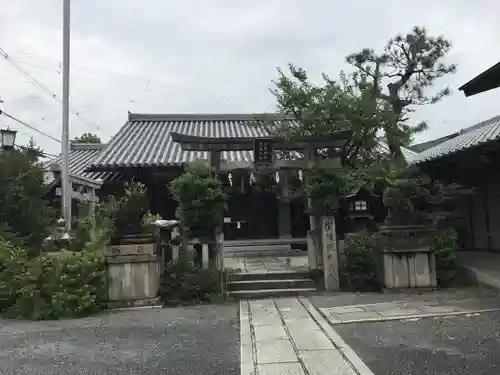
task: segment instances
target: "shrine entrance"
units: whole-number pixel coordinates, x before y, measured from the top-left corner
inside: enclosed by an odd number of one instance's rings
[[[304,218],[304,212],[298,212],[301,208],[300,203],[291,204],[295,198],[292,193],[291,181],[297,177],[307,186],[307,177],[302,181],[303,171],[308,170],[319,164],[323,167],[336,169],[340,168],[340,150],[350,136],[349,132],[340,132],[328,137],[304,137],[291,140],[280,137],[250,138],[222,138],[200,137],[170,132],[173,141],[180,144],[183,151],[204,151],[209,153],[209,165],[222,180],[233,181],[232,173],[244,171],[247,176],[264,175],[275,179],[277,193],[274,197],[269,190],[264,194],[243,191],[233,195],[229,202],[229,212],[216,232],[217,251],[219,255],[219,266],[224,268],[224,258],[229,256],[229,250],[238,247],[248,255],[265,253],[270,249],[274,249],[274,254],[290,255],[286,251],[298,248],[303,248],[302,259],[307,253],[306,262],[309,269],[323,268],[325,279],[325,289],[330,290],[338,290],[339,286],[335,219],[331,217],[318,217],[310,213],[308,217],[309,224]],[[233,151],[253,151],[253,160],[231,162],[224,158],[224,154]],[[326,159],[320,159],[317,152],[322,149],[328,151],[328,155],[337,155]],[[305,232],[307,237],[297,238],[292,235]],[[284,153],[293,157],[289,158],[276,157]],[[290,266],[292,262],[289,257],[285,265]],[[275,262],[271,262],[271,269]],[[284,266],[280,263],[280,269]]]

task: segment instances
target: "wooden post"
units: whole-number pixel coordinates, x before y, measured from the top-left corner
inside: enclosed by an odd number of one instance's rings
[[[292,238],[291,227],[291,223],[290,196],[290,190],[288,184],[288,173],[284,172],[279,172],[280,179],[279,183],[281,190],[281,198],[278,203],[278,214],[279,236],[281,238]]]
[[[225,297],[225,291],[224,268],[224,253],[223,255],[224,248],[224,244],[223,221],[215,228],[214,238],[215,236],[217,259],[217,266],[219,269],[220,275],[221,291],[221,295]],[[221,164],[221,151],[210,151],[210,167],[217,177],[220,170]]]
[[[324,273],[325,291],[337,291],[340,289],[338,263],[337,244],[336,235],[335,220],[334,216],[324,216],[322,219],[322,227],[323,263]]]
[[[202,246],[202,268],[207,269],[209,268],[209,248],[207,243],[203,243]]]

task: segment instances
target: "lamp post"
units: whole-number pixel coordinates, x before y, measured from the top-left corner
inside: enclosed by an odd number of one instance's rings
[[[10,128],[5,128],[0,130],[1,140],[2,149],[10,149],[14,148],[17,131],[9,129]]]

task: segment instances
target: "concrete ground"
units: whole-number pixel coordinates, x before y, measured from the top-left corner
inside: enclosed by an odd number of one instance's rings
[[[19,322],[0,320],[0,374],[34,374],[38,375],[51,374],[87,374],[112,375],[116,374],[173,375],[231,375],[239,373],[239,343],[237,309],[237,304],[161,309],[147,309],[115,312],[104,315],[81,319],[46,322]]]

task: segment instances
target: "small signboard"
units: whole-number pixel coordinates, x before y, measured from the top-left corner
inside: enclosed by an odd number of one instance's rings
[[[273,153],[272,144],[270,140],[264,139],[254,139],[254,161],[256,169],[260,169],[271,166],[273,161]]]

